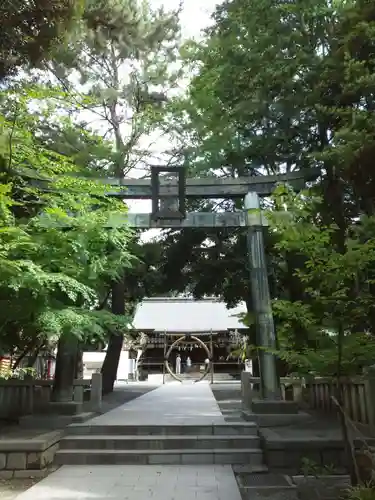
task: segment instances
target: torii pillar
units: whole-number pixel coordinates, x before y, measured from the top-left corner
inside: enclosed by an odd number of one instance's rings
[[[280,384],[276,364],[276,356],[265,350],[266,349],[276,350],[276,338],[269,287],[263,233],[263,224],[258,193],[250,192],[245,196],[244,203],[244,207],[248,214],[256,211],[257,217],[247,218],[251,224],[248,230],[247,239],[248,253],[250,268],[250,276],[253,305],[256,321],[256,332],[257,344],[260,348],[259,355],[261,386],[261,395],[264,400],[281,400]]]
[[[255,419],[260,426],[269,426],[290,423],[300,419],[298,402],[283,400],[281,396],[280,381],[278,376],[275,355],[266,350],[276,350],[276,338],[269,287],[263,232],[263,227],[269,224],[262,216],[258,194],[250,191],[245,197],[244,204],[248,219],[248,238],[247,243],[250,268],[250,276],[254,311],[256,320],[257,344],[260,348],[259,352],[261,387],[261,399],[253,399],[251,403],[252,414],[251,419]]]

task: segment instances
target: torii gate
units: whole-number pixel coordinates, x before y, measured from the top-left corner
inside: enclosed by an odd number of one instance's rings
[[[307,181],[315,180],[319,176],[320,170],[298,171],[285,174],[269,176],[230,178],[221,178],[213,177],[198,179],[186,179],[184,167],[172,167],[152,166],[151,171],[151,179],[97,179],[113,188],[107,195],[125,199],[152,199],[152,214],[132,214],[116,215],[116,225],[121,224],[120,216],[126,225],[138,228],[207,228],[240,227],[247,228],[247,242],[250,267],[250,277],[257,334],[257,345],[264,348],[276,349],[276,340],[269,288],[263,236],[263,227],[269,225],[260,210],[259,196],[270,196],[278,183],[288,183],[297,190],[302,189]],[[185,213],[185,198],[204,198],[219,199],[244,197],[244,210],[233,212],[211,213]],[[280,384],[276,368],[276,357],[264,349],[260,349],[261,396],[266,400],[281,400]],[[160,179],[159,173],[165,173]]]

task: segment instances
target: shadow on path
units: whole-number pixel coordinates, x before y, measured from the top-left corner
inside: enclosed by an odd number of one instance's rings
[[[154,384],[152,385],[145,382],[131,382],[127,383],[123,382],[118,382],[115,387],[114,391],[108,395],[104,396],[102,403],[102,414],[106,413],[118,407],[150,392],[158,388],[159,386]]]

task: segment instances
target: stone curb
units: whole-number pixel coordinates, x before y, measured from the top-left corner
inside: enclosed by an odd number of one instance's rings
[[[44,451],[58,442],[59,442],[63,435],[63,431],[56,431],[43,434],[31,439],[0,439],[0,453],[5,452],[29,452]]]
[[[52,463],[59,446],[59,442],[63,434],[63,431],[54,431],[37,436],[35,439],[6,439],[0,441],[0,471],[5,478],[14,477],[15,473],[23,473],[27,475],[18,477],[29,477],[31,471],[40,470],[42,471]]]
[[[56,471],[60,467],[50,467],[42,469],[34,470],[13,470],[15,471],[8,470],[4,470],[0,471],[0,479],[26,479],[30,478],[43,479],[49,474]]]

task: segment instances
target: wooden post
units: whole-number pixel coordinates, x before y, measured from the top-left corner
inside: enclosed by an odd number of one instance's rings
[[[27,404],[27,411],[30,415],[34,412],[35,408],[35,390],[36,390],[34,381],[30,380],[29,382],[28,380],[28,387],[26,388]]]
[[[293,399],[294,401],[299,403],[300,405],[303,401],[303,391],[304,379],[301,379],[297,381],[295,380],[292,381],[293,395]]]
[[[166,366],[166,355],[167,349],[166,338],[167,340],[166,330],[164,333],[164,347],[163,364],[163,385],[165,384]]]
[[[73,396],[73,400],[78,403],[83,403],[84,399],[84,389],[83,385],[75,385],[74,387]]]
[[[372,430],[375,429],[375,365],[371,365],[373,366],[368,367],[366,371],[365,388],[365,394],[367,410],[368,418],[368,422]]]
[[[102,407],[102,373],[93,373],[91,381],[90,403],[91,411],[100,412]]]

